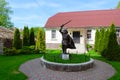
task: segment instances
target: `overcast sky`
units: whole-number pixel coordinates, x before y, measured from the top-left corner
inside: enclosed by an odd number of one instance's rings
[[[14,13],[11,16],[10,14],[11,18],[12,22],[13,22],[15,27],[22,28],[25,26],[23,25],[28,25],[28,27],[41,26],[42,28],[45,24],[48,18],[59,12],[77,11],[96,10],[113,9],[114,9],[119,1],[120,0],[5,0],[10,3],[9,4],[9,5],[12,9]]]

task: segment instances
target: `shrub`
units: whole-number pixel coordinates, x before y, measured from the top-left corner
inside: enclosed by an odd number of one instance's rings
[[[87,45],[87,49],[88,51],[92,49],[92,45],[88,44]]]
[[[35,45],[32,45],[30,46],[29,47],[30,50],[35,50]]]
[[[100,40],[97,40],[97,38],[94,39],[96,40],[95,43],[95,50],[96,50],[100,53],[101,53],[102,56],[110,60],[113,60],[120,61],[120,48],[117,42],[117,39],[115,26],[113,23],[109,28],[105,30],[103,29],[100,31],[98,39]],[[97,30],[96,33],[98,32]],[[97,47],[96,45],[97,43]],[[99,47],[98,45],[99,43]],[[98,44],[97,42],[98,41]]]
[[[32,27],[30,30],[30,38],[29,36],[30,40],[30,45],[35,45],[35,40],[34,31]]]
[[[19,54],[32,54],[32,51],[28,50],[20,49],[18,51]]]
[[[107,46],[104,50],[102,54],[102,56],[110,60],[117,60],[115,61],[119,60],[120,62],[120,48],[117,42],[117,39],[115,26],[116,25],[112,24],[109,29],[109,33]]]
[[[95,51],[98,51],[99,43],[100,33],[98,29],[97,28],[95,35],[95,43],[94,47]]]
[[[4,55],[5,55],[9,56],[18,55],[18,51],[14,48],[10,49],[8,48],[4,48]]]
[[[29,46],[29,30],[27,26],[24,26],[23,35],[23,46]]]
[[[21,49],[22,46],[21,45],[20,34],[19,29],[16,29],[14,33],[13,46],[15,49]]]
[[[45,52],[45,47],[46,49],[45,44],[45,33],[42,28],[40,28],[37,36],[36,43],[36,50],[40,50],[40,53],[44,52],[43,53]]]

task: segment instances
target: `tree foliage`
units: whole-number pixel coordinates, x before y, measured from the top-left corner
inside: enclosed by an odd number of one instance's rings
[[[24,26],[23,35],[23,46],[29,46],[29,31],[28,26]]]
[[[21,45],[20,34],[19,29],[16,29],[14,33],[13,46],[15,49],[21,49]]]
[[[115,26],[113,23],[108,29],[104,30],[101,29],[99,34],[101,35],[99,37],[97,35],[98,31],[96,31],[95,43],[95,50],[96,50],[100,53],[101,53],[102,56],[110,60],[113,60],[120,61],[120,48],[117,41],[116,30]],[[96,44],[100,44],[98,45],[100,46],[96,46]],[[97,36],[98,38],[97,40]],[[98,43],[97,42],[98,40]]]
[[[45,33],[43,29],[41,28],[40,28],[37,35],[36,44],[36,50],[40,50],[41,52],[45,52],[46,47],[45,46]]]
[[[119,1],[116,7],[116,9],[120,9],[120,1]]]
[[[10,20],[9,14],[13,13],[12,12],[11,8],[9,6],[8,2],[7,2],[4,0],[0,0],[0,26],[7,27],[13,27],[13,24]]]
[[[115,60],[120,61],[120,48],[117,41],[116,30],[115,26],[113,23],[110,27],[109,31],[108,42],[106,49],[105,49],[104,53],[102,53],[104,57],[105,57],[110,60]]]
[[[32,27],[30,30],[30,45],[35,45],[35,40],[34,31]]]
[[[99,35],[100,37],[100,33],[98,29],[97,28],[95,35],[95,43],[94,47],[95,51],[98,51],[99,43],[99,37],[100,39]]]

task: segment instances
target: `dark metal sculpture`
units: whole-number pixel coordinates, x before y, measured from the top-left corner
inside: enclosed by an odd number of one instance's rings
[[[60,28],[60,30],[59,30],[62,35],[62,48],[63,54],[67,54],[66,49],[68,48],[72,49],[76,49],[76,48],[72,39],[68,33],[67,29],[63,28],[64,26],[65,25],[69,23],[70,21],[71,23],[71,20],[67,22],[66,23],[61,25]]]

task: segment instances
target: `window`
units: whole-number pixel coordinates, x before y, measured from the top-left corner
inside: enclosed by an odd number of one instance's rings
[[[87,39],[91,39],[91,30],[87,30]]]
[[[56,30],[53,30],[51,31],[52,39],[54,39],[56,38]]]
[[[117,37],[120,37],[120,29],[116,29],[116,33]]]

